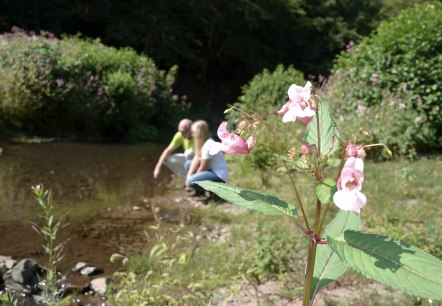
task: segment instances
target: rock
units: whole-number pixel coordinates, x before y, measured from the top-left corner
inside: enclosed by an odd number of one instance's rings
[[[83,268],[80,270],[80,274],[87,276],[90,276],[99,274],[103,272],[102,269],[96,267],[90,266],[86,266],[88,267]]]
[[[78,262],[72,270],[74,272],[80,272],[80,270],[88,266],[88,264],[84,262]]]
[[[20,284],[32,286],[38,283],[38,275],[41,271],[41,269],[35,261],[31,259],[23,259],[4,274],[4,279],[9,278],[13,281]]]
[[[103,277],[101,277],[99,278],[93,279],[90,284],[90,288],[95,292],[100,295],[105,295],[105,294],[107,290],[108,279]]]
[[[99,274],[103,272],[103,270],[99,268],[92,266],[87,263],[83,262],[78,262],[72,270],[74,272],[80,273],[81,275],[90,276]]]
[[[9,256],[1,256],[0,254],[0,275],[2,275],[8,270],[12,268],[17,262],[18,261],[14,260]]]

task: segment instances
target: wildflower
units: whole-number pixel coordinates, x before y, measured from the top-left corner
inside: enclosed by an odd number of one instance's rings
[[[302,142],[301,146],[301,150],[302,154],[306,155],[307,154],[309,153],[309,144],[306,142]]]
[[[365,206],[367,200],[364,194],[360,192],[363,180],[364,180],[363,167],[364,169],[363,160],[355,157],[349,157],[346,161],[339,178],[337,184],[338,191],[334,194],[333,199],[334,203],[342,210],[353,211],[360,214],[360,209]]]
[[[357,149],[355,145],[351,143],[349,143],[346,148],[346,157],[355,157],[356,155]]]
[[[278,111],[278,114],[283,116],[282,122],[293,122],[297,119],[305,124],[311,123],[310,122],[316,113],[310,104],[309,100],[311,93],[311,83],[307,82],[305,86],[301,87],[293,83],[288,90],[289,101]]]
[[[221,139],[222,143],[214,143],[208,152],[213,155],[218,153],[220,150],[226,153],[237,154],[249,154],[251,149],[255,146],[256,140],[254,136],[250,136],[246,142],[242,137],[236,134],[227,131],[227,122],[222,122],[218,129],[217,134],[220,139]]]

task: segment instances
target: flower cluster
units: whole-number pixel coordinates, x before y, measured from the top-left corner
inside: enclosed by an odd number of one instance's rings
[[[278,112],[279,115],[283,116],[282,122],[295,122],[297,119],[306,125],[311,122],[315,114],[315,111],[309,102],[311,94],[311,88],[312,84],[308,81],[305,86],[301,87],[293,83],[288,90],[288,94],[289,98],[288,102],[284,105],[282,107]]]
[[[338,191],[334,194],[333,199],[334,202],[340,209],[360,213],[360,209],[366,205],[367,198],[361,191],[362,185],[364,178],[364,164],[363,160],[365,157],[365,151],[363,146],[356,146],[350,143],[346,149],[346,160],[337,183]]]
[[[222,122],[218,129],[217,134],[221,141],[221,143],[214,143],[210,149],[209,154],[215,154],[221,151],[232,154],[249,154],[256,144],[256,139],[253,135],[248,137],[247,141],[239,135],[227,131],[227,122]]]

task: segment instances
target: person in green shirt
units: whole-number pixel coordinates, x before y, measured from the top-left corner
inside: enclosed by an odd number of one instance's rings
[[[155,179],[158,177],[161,170],[162,165],[164,164],[175,174],[180,176],[185,177],[186,174],[184,166],[186,160],[191,160],[194,154],[193,151],[193,143],[191,135],[191,129],[192,121],[189,119],[182,119],[179,124],[177,133],[175,134],[170,143],[165,149],[162,153],[156,165],[154,170],[153,175]],[[179,153],[171,154],[176,150],[182,146],[184,153]]]

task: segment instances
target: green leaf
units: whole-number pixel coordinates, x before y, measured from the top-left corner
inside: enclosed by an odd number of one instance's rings
[[[220,197],[233,204],[241,208],[244,208],[256,211],[264,214],[275,215],[286,215],[297,218],[297,211],[294,206],[274,196],[263,193],[237,187],[231,186],[226,184],[209,181],[200,181],[196,183],[205,189],[215,193]]]
[[[417,296],[434,299],[442,299],[442,261],[427,253],[407,243],[394,240],[388,237],[373,234],[369,234],[353,231],[345,231],[344,233],[335,238],[331,237],[327,237],[328,242],[333,251],[337,253],[342,260],[365,276],[381,283]]]
[[[310,144],[315,144],[319,149],[318,140],[318,134],[317,121],[316,116],[320,115],[319,116],[320,125],[319,126],[320,130],[321,142],[321,155],[331,155],[337,150],[339,146],[339,140],[335,137],[339,135],[336,124],[331,116],[329,109],[328,103],[322,100],[320,100],[317,114],[309,124],[307,127],[304,139]]]
[[[323,204],[330,203],[333,201],[333,196],[334,194],[337,190],[336,182],[334,179],[330,178],[324,178],[324,179],[317,183],[315,187],[316,194],[318,198]]]
[[[347,268],[346,264],[336,255],[328,245],[322,244],[318,244],[316,254],[312,288],[312,297],[314,297],[320,288],[322,288],[334,281],[344,274]],[[336,237],[342,234],[346,230],[360,230],[360,218],[358,214],[352,212],[340,210],[335,217],[326,228],[324,234],[330,237]]]

